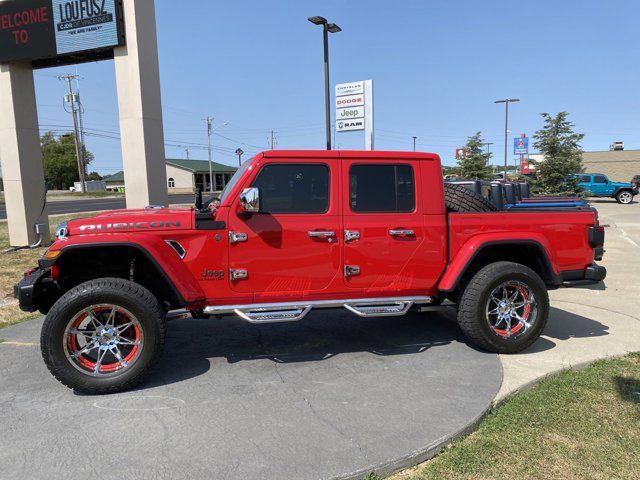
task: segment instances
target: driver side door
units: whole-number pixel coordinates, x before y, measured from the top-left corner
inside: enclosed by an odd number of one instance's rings
[[[261,165],[244,187],[255,187],[259,189],[260,201],[260,212],[248,214],[242,212],[237,199],[229,215],[228,225],[230,238],[229,252],[230,286],[236,293],[253,294],[254,301],[282,301],[288,298],[296,298],[323,293],[340,272],[340,232],[339,177],[336,173],[337,163],[336,159],[324,159],[320,161],[291,159],[288,163],[273,162]],[[233,241],[234,236],[243,240]]]

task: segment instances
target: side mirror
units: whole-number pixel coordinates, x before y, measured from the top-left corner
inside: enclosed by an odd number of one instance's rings
[[[260,212],[260,196],[259,189],[255,187],[245,188],[240,195],[239,199],[241,207],[245,212],[252,213],[256,213]]]

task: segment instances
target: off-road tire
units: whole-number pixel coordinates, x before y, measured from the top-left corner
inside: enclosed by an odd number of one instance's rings
[[[549,300],[547,291],[544,283],[536,272],[525,266],[517,263],[501,261],[486,265],[482,268],[469,280],[461,294],[458,306],[458,322],[467,339],[475,345],[485,350],[498,353],[516,353],[525,349],[535,342],[545,328],[549,312]],[[486,318],[486,306],[490,295],[494,288],[506,281],[515,281],[524,283],[533,291],[537,304],[537,317],[531,328],[519,336],[508,338],[501,337],[493,331]]]
[[[52,375],[65,386],[86,394],[108,394],[130,389],[142,382],[149,373],[161,354],[165,338],[166,315],[160,304],[154,295],[139,284],[118,278],[100,278],[83,283],[66,292],[53,306],[46,317],[41,332],[41,352],[45,363]],[[67,358],[64,351],[64,334],[66,326],[72,317],[88,306],[106,303],[116,305],[125,308],[137,318],[144,333],[144,345],[137,361],[122,372],[106,378],[95,378],[77,370]]]
[[[497,210],[495,206],[482,196],[468,189],[463,185],[459,185],[444,183],[445,203],[447,211],[460,213],[471,212],[491,212]]]
[[[633,202],[633,197],[634,197],[633,193],[629,190],[623,190],[619,192],[618,192],[615,197],[616,201],[620,204],[629,204]]]

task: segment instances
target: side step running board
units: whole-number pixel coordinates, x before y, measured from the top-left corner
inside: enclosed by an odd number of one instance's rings
[[[298,321],[305,317],[311,309],[344,308],[362,317],[396,316],[405,315],[414,304],[428,304],[433,301],[433,297],[425,296],[417,296],[413,297],[385,298],[369,298],[334,300],[323,300],[300,303],[271,303],[236,305],[209,306],[204,309],[204,313],[210,315],[220,315],[234,313],[252,323],[269,323]]]
[[[344,307],[348,310],[362,317],[392,316],[405,315],[414,302],[412,301],[396,301],[392,302],[386,301],[381,301],[379,302],[349,303],[345,303]]]
[[[234,311],[238,316],[252,323],[270,323],[299,321],[313,308],[309,305],[304,306],[293,306],[287,309],[279,307],[268,307],[245,309],[235,309]]]

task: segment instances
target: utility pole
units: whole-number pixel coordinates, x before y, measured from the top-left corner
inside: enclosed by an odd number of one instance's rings
[[[78,75],[67,74],[67,75],[58,76],[58,79],[62,81],[66,81],[68,86],[68,93],[67,97],[70,104],[70,112],[73,120],[74,136],[74,140],[75,146],[79,177],[82,192],[86,192],[85,169],[82,154],[83,150],[80,145],[77,112],[76,108],[75,95],[72,88],[72,81],[78,77]]]
[[[504,140],[505,138],[504,145],[504,180],[506,180],[508,161],[508,123],[509,107],[509,103],[513,103],[521,101],[520,99],[514,99],[506,98],[508,99],[498,100],[493,103],[505,103],[505,121]]]
[[[208,142],[208,155],[209,173],[210,187],[209,192],[213,193],[213,180],[212,157],[212,151],[211,138],[213,131],[212,127],[212,123],[213,119],[209,115],[206,119],[207,130]]]
[[[275,142],[275,132],[272,130],[271,129],[270,146],[271,150],[274,150]]]
[[[239,168],[242,164],[241,158],[244,152],[241,148],[237,148],[235,152],[238,157],[238,160]]]
[[[415,153],[416,149],[416,143],[417,137],[415,136],[411,137],[413,138],[413,150]]]

